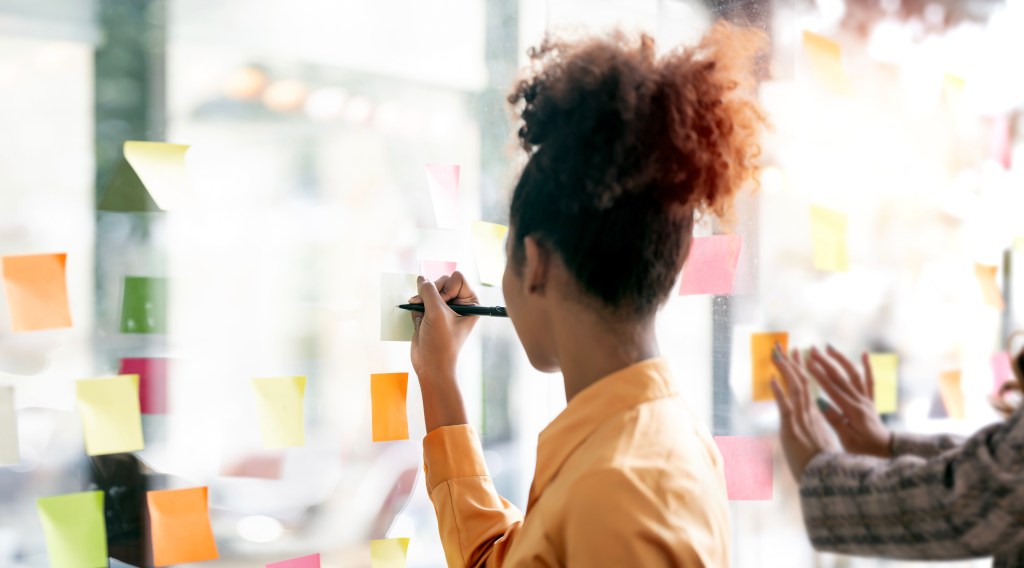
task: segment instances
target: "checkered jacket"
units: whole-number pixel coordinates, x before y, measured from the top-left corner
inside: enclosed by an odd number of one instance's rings
[[[812,460],[801,477],[800,492],[805,524],[813,546],[819,550],[854,555],[923,560],[949,560],[994,556],[994,568],[1024,567],[1024,407],[1005,421],[984,428],[966,440],[945,436],[895,435],[892,459],[843,454],[821,454]]]

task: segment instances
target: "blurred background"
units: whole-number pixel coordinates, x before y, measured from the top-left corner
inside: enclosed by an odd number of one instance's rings
[[[370,443],[369,373],[409,371],[408,344],[378,342],[378,273],[418,272],[420,260],[449,260],[476,277],[467,230],[441,231],[433,227],[424,163],[460,164],[464,217],[506,224],[508,199],[519,165],[505,98],[530,47],[552,29],[575,34],[618,27],[647,30],[664,50],[695,40],[721,18],[762,28],[772,41],[761,71],[760,94],[774,127],[765,139],[760,191],[744,194],[734,227],[702,223],[699,234],[730,230],[745,236],[734,296],[672,297],[659,319],[660,342],[694,407],[715,435],[775,436],[775,405],[750,400],[750,333],[786,329],[794,346],[829,341],[852,356],[866,350],[899,354],[898,410],[885,418],[897,430],[967,433],[999,418],[988,403],[1002,370],[992,366],[1011,331],[1022,326],[1024,285],[1012,269],[1024,259],[1024,141],[1022,137],[1024,0],[377,0],[0,0],[0,254],[67,251],[73,329],[15,334],[0,301],[0,384],[15,385],[22,461],[0,469],[0,565],[22,568],[48,565],[35,498],[100,487],[107,490],[109,552],[127,564],[139,565],[140,499],[145,488],[209,485],[211,517],[221,557],[207,566],[254,566],[320,551],[325,567],[369,566],[370,539],[410,536],[409,566],[443,566],[444,558],[421,472],[422,413],[416,380],[409,378],[410,441]],[[533,472],[537,434],[566,404],[560,377],[532,370],[507,321],[482,321],[460,362],[460,379],[496,485],[508,500],[523,507]],[[143,416],[147,449],[132,455],[87,458],[73,396],[75,380],[116,374],[122,357],[169,357],[169,414]],[[796,491],[776,445],[773,500],[731,502],[735,567],[853,567],[910,565],[815,554],[804,537]],[[113,178],[125,139],[189,143],[188,170],[202,207],[170,214],[97,211],[96,204]],[[260,449],[250,378],[306,374],[306,445],[280,452]],[[168,277],[171,327],[166,335],[119,334],[121,282],[126,275]],[[821,272],[812,263],[809,208],[813,203],[847,213],[850,268],[844,273]],[[830,83],[804,47],[806,31],[826,37],[842,51]],[[939,390],[942,376],[954,377],[964,408],[952,417]],[[483,303],[501,303],[501,290],[483,287]]]

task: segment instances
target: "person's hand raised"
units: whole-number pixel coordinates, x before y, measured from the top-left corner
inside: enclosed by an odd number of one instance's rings
[[[817,455],[824,452],[834,452],[838,449],[821,414],[816,406],[810,391],[809,380],[801,363],[799,354],[795,349],[789,357],[777,345],[772,355],[774,362],[786,383],[785,392],[774,378],[771,385],[780,414],[780,439],[789,468],[795,479],[799,481],[808,463]]]
[[[881,421],[874,402],[874,380],[867,353],[862,353],[863,377],[851,361],[830,345],[825,354],[812,347],[806,368],[835,405],[822,404],[824,416],[839,438],[845,450],[850,453],[886,457],[891,457],[892,433]]]
[[[409,302],[423,304],[424,312],[411,312],[414,326],[411,348],[411,358],[413,367],[422,382],[424,378],[454,376],[459,352],[479,318],[478,316],[459,316],[445,304],[450,303],[462,305],[479,305],[478,299],[461,272],[455,271],[449,276],[442,276],[434,282],[418,276],[418,294],[410,298]]]

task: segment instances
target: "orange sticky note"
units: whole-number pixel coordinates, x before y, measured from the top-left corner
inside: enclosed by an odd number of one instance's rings
[[[965,402],[963,392],[961,386],[961,370],[949,370],[941,373],[939,386],[940,394],[949,417],[955,419],[964,419],[966,415],[965,410]]]
[[[852,91],[849,79],[842,65],[842,51],[840,46],[833,41],[821,35],[805,30],[803,34],[803,51],[806,62],[811,72],[819,83],[830,91],[840,94],[848,94]]]
[[[992,307],[1000,311],[1005,310],[1005,301],[997,280],[998,267],[976,263],[974,267],[976,276],[985,302]]]
[[[726,480],[728,500],[773,500],[773,454],[770,440],[765,438],[740,436],[715,436],[714,440],[722,456]]]
[[[65,275],[66,253],[22,255],[1,257],[5,291],[11,314],[13,331],[19,332],[72,327]]]
[[[770,332],[768,333],[754,333],[751,337],[752,390],[752,397],[754,401],[769,401],[774,399],[770,384],[772,379],[776,378],[784,387],[785,385],[780,373],[775,367],[772,356],[776,343],[780,344],[784,353],[788,348],[788,332]]]
[[[181,489],[152,491],[146,492],[150,519],[154,565],[161,566],[217,559],[219,557],[208,513],[207,494],[207,487]]]
[[[384,373],[371,375],[372,423],[372,438],[374,442],[401,440],[409,439],[406,399],[408,380],[408,373]]]

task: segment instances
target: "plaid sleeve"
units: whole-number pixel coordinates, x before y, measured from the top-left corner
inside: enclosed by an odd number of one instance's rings
[[[928,458],[917,455],[903,455],[890,460],[846,454],[822,454],[814,458],[803,473],[800,485],[801,502],[807,531],[815,548],[838,553],[908,559],[953,559],[1007,554],[1024,546],[1024,422],[1019,411],[1005,422],[987,427],[954,448]]]
[[[928,458],[935,456],[960,445],[964,442],[963,438],[951,435],[925,435],[905,433],[894,433],[891,448],[893,457],[898,457],[906,455],[913,455]]]

